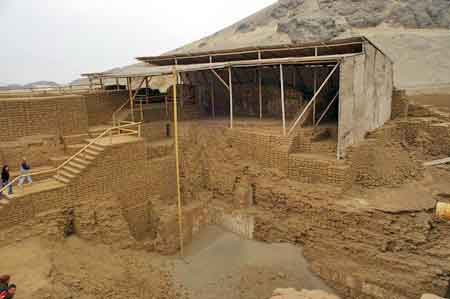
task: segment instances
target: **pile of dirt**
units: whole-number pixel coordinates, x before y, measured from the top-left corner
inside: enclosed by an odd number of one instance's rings
[[[2,271],[11,275],[14,283],[18,285],[17,297],[39,299],[100,298],[117,299],[122,298],[151,299],[171,299],[186,298],[182,288],[174,284],[171,276],[157,256],[144,252],[132,250],[115,250],[105,245],[96,245],[91,242],[86,242],[76,237],[72,237],[63,242],[48,242],[41,239],[31,239],[2,248]]]

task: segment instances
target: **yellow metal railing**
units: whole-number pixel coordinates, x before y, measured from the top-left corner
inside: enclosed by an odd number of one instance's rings
[[[112,141],[113,136],[119,136],[136,135],[137,137],[141,137],[141,122],[137,123],[133,122],[134,123],[130,123],[109,128],[102,133],[77,152],[56,168],[38,172],[23,174],[18,176],[6,185],[1,188],[0,193],[6,190],[15,183],[23,177],[41,175],[51,173],[59,174],[58,173],[61,169],[76,158],[81,156],[84,152],[95,144],[101,139],[106,137],[110,137],[110,144],[114,143]],[[131,129],[136,126],[136,129]],[[121,133],[125,131],[127,133]]]

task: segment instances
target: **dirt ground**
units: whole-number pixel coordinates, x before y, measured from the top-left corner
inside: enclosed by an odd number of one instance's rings
[[[216,227],[210,227],[200,234],[186,250],[186,260],[175,257],[162,257],[148,252],[132,250],[114,250],[107,246],[90,243],[74,237],[58,243],[48,242],[37,238],[24,241],[2,249],[2,260],[1,271],[11,275],[13,283],[18,285],[17,297],[25,299],[100,298],[124,298],[124,293],[128,294],[125,298],[149,298],[168,299],[176,298],[219,299],[265,299],[270,297],[276,288],[319,289],[332,292],[322,281],[309,271],[307,262],[303,257],[301,248],[286,244],[268,244],[242,239],[236,235],[224,232]]]
[[[161,261],[158,257],[146,252],[127,250],[113,251],[110,247],[86,242],[76,237],[72,237],[63,242],[54,243],[37,239],[30,239],[2,249],[2,258],[1,271],[12,275],[12,283],[17,284],[18,288],[16,297],[26,299],[106,298],[110,299],[119,298],[164,298],[169,299],[184,298],[182,290],[173,284],[170,274],[162,269],[159,265]]]

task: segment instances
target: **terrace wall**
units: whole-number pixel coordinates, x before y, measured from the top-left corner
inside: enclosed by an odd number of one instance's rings
[[[34,135],[47,134],[60,136],[87,133],[88,121],[86,110],[86,102],[83,96],[74,96],[63,96],[30,98],[20,98],[4,99],[0,100],[0,109],[1,113],[0,118],[0,140],[5,141],[12,141],[21,137]]]
[[[113,113],[128,99],[128,91],[115,91],[113,92],[98,92],[86,95],[87,117],[89,126],[94,126],[103,124],[111,122]]]

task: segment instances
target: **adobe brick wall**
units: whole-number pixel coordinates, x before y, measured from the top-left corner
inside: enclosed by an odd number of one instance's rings
[[[11,171],[18,170],[22,157],[26,157],[32,167],[48,166],[52,165],[48,158],[64,155],[64,147],[57,136],[53,135],[39,135],[37,136],[20,138],[16,141],[4,142],[0,143],[0,163],[10,165]]]
[[[94,126],[104,124],[112,121],[112,117],[115,110],[119,108],[128,98],[128,91],[117,91],[111,92],[105,91],[107,92],[99,92],[86,95],[86,100],[87,114],[88,122],[89,126]]]
[[[65,96],[26,98],[22,98],[4,99],[0,100],[0,111],[2,111],[0,118],[0,140],[7,141],[12,141],[22,137],[42,134],[61,135],[81,134],[86,132],[88,124],[85,98],[82,96],[74,96]]]
[[[322,159],[318,157],[303,155],[296,155],[294,154],[289,156],[289,169],[288,174],[291,179],[304,183],[315,184],[327,184],[341,187],[345,190],[351,186],[352,180],[350,166],[341,161],[326,159]]]
[[[64,220],[64,211],[72,207],[75,212],[75,226],[76,232],[80,237],[98,242],[120,246],[129,246],[135,242],[132,237],[139,239],[143,237],[147,231],[152,229],[152,222],[150,216],[143,207],[147,207],[150,203],[151,196],[159,195],[162,199],[173,197],[176,193],[175,184],[173,155],[156,159],[148,159],[144,141],[110,146],[79,176],[72,180],[67,186],[49,191],[33,194],[20,198],[12,199],[11,204],[0,209],[0,232],[9,229],[20,230],[20,227],[27,227],[31,223],[35,223],[41,215],[53,211]],[[41,229],[31,229],[25,236],[29,237],[38,234],[46,234],[45,226]],[[59,217],[58,228],[62,235],[63,225]]]

